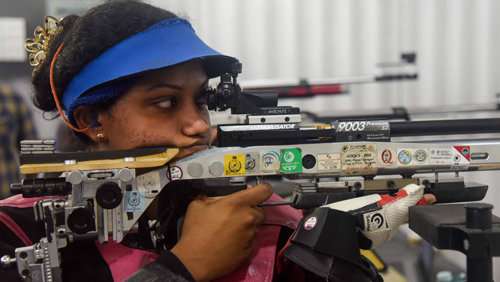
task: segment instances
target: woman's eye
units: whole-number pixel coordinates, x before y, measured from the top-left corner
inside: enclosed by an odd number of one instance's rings
[[[173,105],[174,107],[174,103],[173,99],[167,99],[169,100],[165,100],[157,102],[156,105],[157,106],[163,109],[167,109],[172,107]]]
[[[197,104],[200,105],[205,105],[207,104],[207,100],[205,96],[204,98],[201,98],[197,99]]]
[[[200,105],[204,105],[207,104],[208,92],[204,91],[196,98],[196,103]]]

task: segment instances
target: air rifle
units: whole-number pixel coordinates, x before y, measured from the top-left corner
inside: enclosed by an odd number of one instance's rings
[[[342,112],[336,111],[334,115],[325,113],[319,114],[308,112],[302,112],[307,118],[315,122],[347,121],[354,120],[380,120],[403,121],[431,119],[437,117],[441,119],[454,119],[472,114],[478,115],[478,114],[498,117],[500,110],[500,93],[496,93],[495,100],[484,104],[471,104],[450,106],[415,108],[410,108],[399,106],[384,110],[364,110],[362,114],[353,114],[352,111],[347,112],[347,111]]]
[[[440,203],[479,200],[486,194],[487,186],[473,183],[466,183],[458,174],[463,171],[500,170],[500,143],[472,143],[464,142],[448,144],[390,143],[391,124],[375,121],[357,121],[341,122],[324,125],[304,126],[300,124],[300,112],[298,108],[277,106],[277,97],[242,92],[236,81],[242,65],[235,65],[233,72],[222,75],[220,85],[209,93],[208,107],[216,111],[230,110],[242,124],[219,125],[219,140],[217,146],[176,161],[172,161],[178,152],[176,148],[144,148],[124,151],[59,153],[53,150],[54,142],[42,140],[21,142],[21,173],[25,176],[22,182],[11,186],[12,192],[27,197],[42,197],[34,207],[36,219],[44,223],[46,235],[34,245],[15,249],[15,258],[3,256],[2,261],[3,266],[16,265],[21,278],[37,281],[60,281],[60,249],[78,239],[95,238],[102,242],[112,240],[120,243],[126,234],[133,229],[140,217],[168,183],[179,180],[214,179],[226,179],[237,188],[249,181],[278,176],[298,187],[291,198],[283,202],[267,203],[263,205],[288,204],[298,208],[314,208],[328,203],[372,193],[390,193],[407,184],[414,183],[425,185],[426,192],[435,194]],[[437,177],[443,173],[453,173],[451,178]],[[57,173],[57,177],[42,177],[50,173]],[[483,130],[493,130],[488,123]],[[434,177],[420,176],[431,172]]]
[[[418,73],[416,68],[417,60],[417,54],[413,52],[401,53],[399,62],[382,62],[376,64],[377,69],[377,73],[371,74],[342,77],[330,79],[280,79],[244,81],[240,84],[248,91],[257,92],[269,92],[276,93],[280,99],[293,98],[303,98],[314,97],[320,95],[337,95],[349,93],[349,86],[355,84],[360,84],[384,82],[409,81],[418,79]]]

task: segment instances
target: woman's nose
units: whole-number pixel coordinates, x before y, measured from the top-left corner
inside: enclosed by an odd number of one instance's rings
[[[188,136],[193,136],[204,135],[208,133],[209,129],[208,116],[208,112],[196,105],[188,107],[182,111],[183,120],[182,133]]]
[[[184,134],[188,136],[192,136],[203,135],[207,133],[209,129],[208,122],[202,119],[198,119],[191,122],[187,125],[182,128],[183,135]]]

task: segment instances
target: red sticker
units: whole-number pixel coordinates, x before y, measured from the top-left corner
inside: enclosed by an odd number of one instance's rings
[[[469,161],[471,160],[470,147],[471,146],[454,146],[455,149]]]

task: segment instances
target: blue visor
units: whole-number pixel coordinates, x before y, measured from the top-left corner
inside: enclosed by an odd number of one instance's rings
[[[207,46],[195,33],[188,21],[178,18],[172,18],[160,22],[139,33],[127,38],[119,43],[108,49],[84,67],[71,81],[65,90],[63,96],[64,109],[71,120],[73,111],[77,105],[88,104],[99,101],[103,101],[105,95],[107,100],[121,91],[95,91],[97,95],[89,95],[88,91],[104,84],[147,71],[164,68],[195,59],[201,59],[209,78],[217,76],[230,71],[233,63],[238,62],[235,58],[223,55]]]

